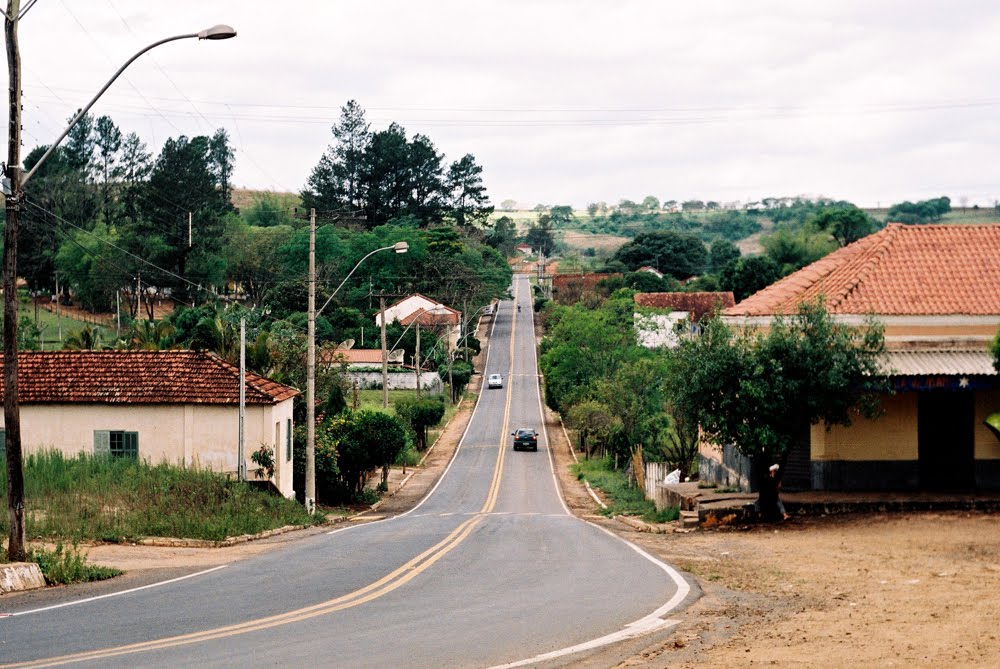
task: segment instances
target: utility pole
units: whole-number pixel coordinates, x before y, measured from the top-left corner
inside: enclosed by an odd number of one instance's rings
[[[5,32],[9,79],[9,128],[8,155],[5,175],[9,182],[9,189],[5,189],[5,204],[6,222],[4,234],[3,269],[4,317],[3,329],[4,351],[4,415],[9,534],[8,538],[7,559],[16,562],[26,561],[24,510],[24,489],[18,392],[16,263],[18,233],[22,195],[20,166],[21,124],[21,71],[17,31],[21,0],[8,0],[5,27]]]
[[[189,232],[188,247],[191,248],[192,246],[193,239],[192,220],[192,212],[188,212],[188,234]]]
[[[388,365],[386,345],[386,326],[385,303],[385,298],[384,293],[380,295],[381,346],[382,362],[383,408],[389,407],[388,394]]]
[[[316,492],[315,471],[315,328],[316,311],[315,300],[316,278],[315,255],[316,219],[315,208],[310,208],[310,215],[308,298],[308,324],[306,410],[307,432],[305,486],[305,506],[307,511],[311,516],[315,511],[315,496]]]
[[[419,401],[421,395],[421,376],[420,369],[421,365],[420,356],[420,323],[418,318],[416,325],[416,337],[415,358],[416,380],[416,396]]]
[[[245,430],[246,382],[246,340],[245,317],[240,318],[240,359],[239,382],[239,425],[237,475],[238,480],[246,481]]]

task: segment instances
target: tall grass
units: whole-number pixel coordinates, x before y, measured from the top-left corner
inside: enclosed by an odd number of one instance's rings
[[[614,469],[611,457],[606,458],[583,460],[571,466],[572,470],[577,477],[588,481],[592,487],[600,489],[610,502],[607,509],[602,511],[605,515],[636,515],[649,522],[668,522],[679,518],[679,510],[671,506],[658,512],[653,502],[644,498],[644,492],[636,486],[630,486],[624,471]]]
[[[184,468],[165,464],[153,465],[125,458],[111,458],[82,454],[69,458],[56,450],[28,455],[25,462],[26,531],[30,538],[124,541],[141,537],[157,536],[220,540],[230,536],[252,533],[291,524],[309,524],[313,519],[294,501],[256,489],[246,483],[228,480],[217,473],[195,468]],[[7,533],[5,513],[0,520],[0,529]],[[2,490],[6,491],[6,472],[1,471]]]

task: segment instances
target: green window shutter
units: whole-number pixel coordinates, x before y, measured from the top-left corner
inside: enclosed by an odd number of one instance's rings
[[[110,456],[111,452],[110,443],[110,431],[104,430],[99,431],[94,431],[94,454],[98,456]]]
[[[124,451],[123,455],[136,459],[138,459],[138,432],[124,432]]]
[[[292,457],[293,448],[292,433],[292,423],[291,419],[287,419],[286,424],[286,461],[291,461]]]

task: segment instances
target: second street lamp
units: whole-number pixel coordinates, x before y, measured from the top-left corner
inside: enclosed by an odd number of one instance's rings
[[[67,127],[23,178],[20,170],[21,118],[21,75],[17,28],[21,12],[19,0],[9,0],[5,14],[5,36],[9,76],[9,123],[8,156],[4,177],[3,190],[6,197],[6,224],[4,234],[3,269],[4,316],[3,331],[4,354],[3,371],[4,378],[3,393],[9,527],[8,560],[19,561],[25,560],[24,488],[18,395],[17,322],[17,239],[24,186],[73,128],[125,69],[142,54],[165,43],[182,39],[217,40],[235,37],[237,32],[230,27],[220,24],[199,32],[173,36],[154,42],[136,53],[121,66],[91,100],[73,118]]]
[[[315,512],[316,482],[315,477],[315,389],[316,343],[315,328],[316,316],[323,311],[357,269],[370,257],[379,252],[391,250],[398,254],[407,253],[409,248],[407,242],[401,241],[389,246],[378,248],[370,252],[360,259],[319,309],[315,309],[315,236],[316,232],[315,209],[310,209],[310,216],[308,303],[307,352],[306,409],[307,432],[305,484],[304,501],[307,512],[311,515]],[[387,363],[383,360],[383,367]]]

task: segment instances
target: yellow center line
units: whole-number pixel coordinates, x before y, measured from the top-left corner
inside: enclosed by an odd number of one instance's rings
[[[336,598],[310,606],[241,623],[149,641],[17,663],[0,665],[0,669],[35,669],[164,649],[209,641],[290,624],[364,604],[380,597],[410,582],[466,539],[487,514],[495,507],[499,493],[505,454],[506,437],[509,425],[512,391],[508,383],[498,455],[486,501],[479,512],[462,523],[442,540],[383,577],[364,587]],[[513,368],[516,320],[512,317],[510,352],[510,368]],[[515,283],[515,305],[517,297],[517,287]]]

